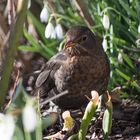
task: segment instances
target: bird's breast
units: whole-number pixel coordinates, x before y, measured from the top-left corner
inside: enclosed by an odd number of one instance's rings
[[[98,56],[96,57],[87,56],[83,57],[72,57],[68,59],[67,60],[57,71],[54,76],[55,80],[55,85],[58,92],[59,93],[60,93],[66,90],[68,91],[68,94],[65,95],[56,100],[56,102],[54,102],[62,108],[78,108],[82,105],[87,102],[85,95],[90,96],[92,90],[95,90],[99,92],[99,94],[102,94],[106,89],[108,84],[109,76],[109,64],[107,59],[106,56]]]
[[[74,57],[69,58],[57,71],[55,74],[55,84],[57,88],[58,91],[61,92],[65,90],[68,90],[74,93],[74,90],[78,92],[78,91],[81,92],[81,89],[85,90],[88,88],[94,87],[92,86],[97,83],[100,78],[104,77],[104,76],[106,72],[106,62],[101,57],[100,59],[95,57],[88,56],[80,57],[72,56]]]

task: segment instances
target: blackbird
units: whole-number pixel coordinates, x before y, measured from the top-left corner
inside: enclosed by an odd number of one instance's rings
[[[106,91],[109,79],[110,68],[109,63],[107,56],[104,51],[102,46],[99,43],[96,37],[89,28],[88,28],[84,26],[72,26],[74,27],[70,28],[66,34],[66,41],[63,50],[59,52],[48,61],[45,66],[41,73],[39,75],[36,81],[36,88],[40,94],[40,95],[51,96],[49,95],[54,96],[63,92],[67,90],[68,92],[67,94],[60,97],[55,100],[54,99],[54,103],[60,107],[62,109],[77,109],[81,107],[82,105],[86,104],[88,100],[86,99],[85,95],[90,96],[92,90],[96,90],[99,94],[103,94]]]

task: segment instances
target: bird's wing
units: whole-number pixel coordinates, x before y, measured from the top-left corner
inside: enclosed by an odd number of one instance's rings
[[[43,89],[43,92],[49,92],[49,90],[50,90],[55,86],[54,75],[55,73],[60,67],[64,62],[65,61],[67,60],[67,55],[62,51],[58,53],[49,60],[46,64],[45,68],[43,70],[39,75],[37,79],[35,84],[36,88],[38,88],[39,90],[39,88]]]

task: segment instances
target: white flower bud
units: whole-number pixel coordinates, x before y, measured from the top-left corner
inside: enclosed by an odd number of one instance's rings
[[[24,109],[23,110],[23,116],[22,114],[23,124],[26,131],[30,132],[34,131],[35,128],[37,124],[37,115],[35,109],[30,105],[26,105]]]
[[[55,29],[52,33],[50,38],[52,39],[56,39],[56,34]]]
[[[28,0],[28,4],[27,8],[29,9],[31,6],[31,0]]]
[[[140,47],[140,39],[137,39],[136,42],[137,47]]]
[[[123,64],[123,60],[122,53],[119,53],[118,56],[118,62],[119,64]]]
[[[40,18],[41,22],[46,22],[47,23],[48,22],[49,14],[48,10],[46,6],[44,6],[40,14]]]
[[[105,14],[104,14],[103,18],[102,23],[105,29],[108,30],[110,25],[109,17]]]
[[[138,33],[140,33],[140,25],[139,23],[138,29]]]
[[[104,37],[102,44],[104,51],[106,52],[108,47],[107,43],[107,39]]]
[[[51,37],[55,30],[53,24],[50,22],[49,22],[46,27],[45,30],[45,37],[47,38],[51,38]]]
[[[14,119],[12,115],[5,115],[1,113],[0,114],[0,139],[5,140],[12,140],[13,135],[15,130],[15,124]]]
[[[55,31],[58,39],[63,39],[63,32],[61,24],[57,24],[56,28],[55,26]]]

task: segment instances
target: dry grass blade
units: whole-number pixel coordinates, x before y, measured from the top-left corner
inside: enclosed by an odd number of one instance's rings
[[[49,102],[54,100],[64,95],[68,94],[68,93],[67,89],[66,91],[62,92],[59,94],[52,97],[41,103],[41,106],[48,103]]]

